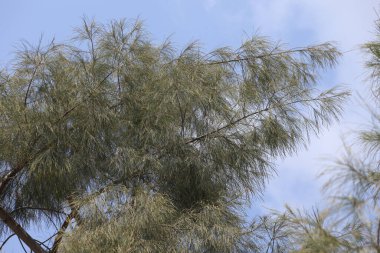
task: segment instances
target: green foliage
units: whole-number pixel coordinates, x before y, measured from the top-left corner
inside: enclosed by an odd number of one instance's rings
[[[322,211],[313,211],[312,213],[297,211],[288,208],[284,215],[274,215],[271,219],[282,223],[275,233],[271,226],[267,226],[265,231],[272,240],[265,240],[272,243],[267,252],[321,252],[331,253],[350,252],[365,253],[380,252],[380,169],[379,165],[380,153],[380,115],[378,109],[380,95],[379,90],[380,64],[380,41],[378,36],[376,41],[365,44],[363,48],[370,56],[367,66],[371,72],[370,76],[373,82],[373,105],[367,107],[372,117],[372,126],[365,130],[358,133],[355,145],[351,146],[345,146],[346,154],[338,160],[328,169],[323,172],[322,177],[328,177],[324,189],[332,198],[331,207]],[[280,251],[273,245],[280,245]],[[380,33],[380,25],[378,21],[377,26]],[[279,237],[273,237],[277,234],[283,235]]]
[[[226,47],[205,53],[197,43],[191,43],[181,51],[174,48],[169,41],[155,46],[139,22],[129,24],[123,21],[114,21],[106,26],[86,21],[69,44],[50,43],[47,47],[26,45],[18,53],[12,69],[2,71],[0,78],[0,159],[1,165],[0,204],[21,225],[44,224],[62,226],[58,238],[66,231],[58,252],[262,252],[264,238],[254,232],[263,229],[263,224],[248,226],[243,214],[246,202],[262,193],[267,179],[274,171],[273,159],[295,152],[299,146],[307,144],[309,135],[317,132],[339,116],[343,99],[349,94],[335,88],[321,92],[316,88],[318,71],[335,65],[339,53],[334,46],[328,43],[310,47],[289,50],[262,37],[252,37],[236,50]],[[63,225],[65,220],[75,219],[68,228]],[[4,236],[7,232],[5,220],[1,232]]]

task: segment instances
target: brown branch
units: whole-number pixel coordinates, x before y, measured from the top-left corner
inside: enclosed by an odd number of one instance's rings
[[[78,206],[76,206],[74,202],[74,198],[73,196],[69,196],[67,199],[69,206],[71,210],[71,215],[72,213],[73,217],[76,221],[78,225],[82,222],[80,217],[79,214]]]
[[[67,199],[69,205],[71,209],[71,211],[69,215],[66,218],[61,227],[57,233],[56,237],[55,237],[53,245],[50,253],[57,253],[59,247],[62,240],[64,234],[70,223],[72,219],[75,219],[78,225],[81,223],[81,219],[79,215],[78,207],[74,204],[74,200],[73,196],[69,196]]]
[[[241,121],[247,118],[263,112],[270,110],[271,109],[267,107],[267,108],[251,113],[244,116],[223,126],[214,130],[197,137],[190,140],[185,143],[185,144],[189,144],[200,140],[204,139],[209,136],[219,132],[223,130],[231,127],[235,125]]]
[[[50,253],[57,253],[59,246],[62,240],[63,236],[71,221],[75,216],[76,214],[76,210],[73,210],[66,218],[56,236],[54,240],[54,242],[51,250]]]
[[[4,191],[9,182],[24,168],[27,163],[28,162],[24,162],[9,171],[2,179],[0,183],[0,193],[1,195]]]
[[[3,207],[0,207],[0,219],[17,235],[19,239],[21,239],[32,251],[36,253],[46,253],[46,251],[28,234],[14,219]]]
[[[225,129],[227,129],[237,124],[243,120],[253,116],[273,109],[278,108],[278,106],[273,106],[269,107],[269,106],[265,108],[258,111],[253,112],[237,119],[225,125],[214,130],[189,140],[184,144],[189,144],[206,138]],[[320,101],[321,99],[332,98],[339,96],[340,95],[331,95],[333,96],[325,97],[319,97],[307,99],[303,99],[294,101],[284,104],[286,106],[298,103],[307,102]]]
[[[27,90],[25,95],[24,102],[25,108],[27,105],[27,101],[28,97],[31,87],[33,81],[37,72],[38,66],[39,65],[37,65],[34,70],[32,74],[32,76],[28,84]]]

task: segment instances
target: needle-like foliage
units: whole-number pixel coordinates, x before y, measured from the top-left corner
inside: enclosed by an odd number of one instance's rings
[[[107,25],[102,25],[86,20],[70,43],[32,46],[27,44],[18,52],[12,68],[0,73],[0,202],[1,234],[5,236],[13,231],[35,252],[261,252],[261,246],[255,238],[255,229],[247,225],[243,213],[247,201],[261,194],[268,178],[274,171],[273,161],[296,151],[299,146],[307,144],[310,133],[314,134],[339,116],[343,99],[349,94],[335,88],[321,91],[316,88],[319,72],[336,64],[339,52],[329,43],[303,48],[288,49],[263,37],[252,37],[235,50],[227,47],[206,52],[196,43],[191,43],[184,49],[178,50],[168,41],[159,45],[153,44],[139,22],[114,21]],[[57,233],[44,245],[15,229],[15,223],[23,228],[37,224],[57,227]]]
[[[367,43],[363,47],[369,56],[367,66],[370,71],[370,77],[373,81],[372,90],[373,105],[367,106],[372,117],[372,126],[365,130],[359,132],[355,145],[351,146],[345,146],[346,154],[334,163],[329,169],[325,170],[322,174],[327,180],[324,189],[332,199],[331,206],[323,211],[303,212],[288,208],[285,214],[271,216],[272,224],[282,224],[279,226],[267,225],[261,234],[266,235],[264,242],[267,246],[267,252],[290,252],[309,253],[313,252],[324,253],[342,253],[346,252],[361,253],[380,253],[380,137],[380,115],[379,111],[380,85],[380,36],[374,41]],[[380,25],[378,21],[377,26],[380,35]],[[261,227],[266,223],[260,223]]]
[[[353,153],[358,147],[346,148],[347,152],[346,156],[338,161],[332,169],[325,172],[326,175],[333,175],[326,185],[326,189],[333,194],[334,199],[340,213],[340,220],[344,219],[349,221],[353,224],[359,224],[361,229],[358,231],[358,235],[361,239],[350,245],[359,249],[354,252],[380,252],[380,204],[379,200],[380,194],[380,169],[379,165],[380,153],[380,122],[379,105],[380,99],[379,87],[380,67],[379,63],[380,59],[380,42],[379,37],[375,40],[364,45],[365,50],[369,56],[367,66],[371,72],[370,76],[373,81],[372,89],[373,93],[373,105],[368,105],[369,111],[372,117],[372,127],[359,133],[358,138],[360,142],[359,146],[364,152],[357,154]],[[380,34],[380,22],[377,23],[378,34]]]

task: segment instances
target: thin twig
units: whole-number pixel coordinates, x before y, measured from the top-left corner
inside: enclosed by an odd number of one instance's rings
[[[253,112],[235,120],[225,125],[214,130],[189,140],[184,144],[188,144],[199,141],[208,137],[223,130],[227,129],[250,117],[273,109],[278,108],[278,106],[273,106],[271,107],[267,107],[258,111]],[[307,99],[303,99],[286,103],[285,106],[292,105],[292,104],[308,102],[318,101],[322,99],[321,97],[317,97],[315,98]],[[327,99],[332,98],[339,96],[340,95],[333,95],[328,97],[324,97],[323,99]]]
[[[380,247],[380,219],[378,223],[377,234],[377,246]]]
[[[18,239],[20,244],[25,253],[28,253],[23,244],[23,243],[19,237]]]
[[[66,213],[61,211],[49,208],[39,207],[23,206],[24,207],[19,207],[10,212],[11,214],[24,209],[33,210],[45,211],[58,213],[61,214],[66,214]]]
[[[1,251],[9,239],[10,239],[17,234],[14,233],[12,234],[6,238],[3,242],[0,247],[0,253]]]
[[[239,62],[248,61],[254,59],[258,59],[285,54],[295,53],[300,52],[306,52],[314,49],[315,50],[320,50],[314,47],[306,47],[304,48],[296,48],[288,50],[285,50],[277,52],[273,52],[273,49],[272,51],[268,53],[255,56],[245,57],[238,57],[233,59],[218,61],[211,61],[203,65],[213,65],[224,64],[228,63]]]
[[[33,81],[37,72],[37,70],[39,66],[40,65],[37,65],[34,70],[32,74],[32,76],[28,84],[27,90],[24,98],[24,105],[26,108],[27,104],[28,94],[29,94],[31,87]]]
[[[46,253],[46,252],[31,236],[4,208],[0,206],[0,219],[18,236],[19,240],[21,240],[32,250],[36,253]]]

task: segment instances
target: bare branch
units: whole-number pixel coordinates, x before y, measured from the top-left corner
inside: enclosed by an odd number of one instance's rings
[[[9,240],[14,236],[17,234],[14,233],[12,234],[6,238],[3,242],[0,247],[0,253],[1,251],[5,245],[8,241]]]
[[[0,218],[26,245],[32,250],[36,253],[46,253],[46,251],[28,234],[14,219],[3,207],[0,207]]]

